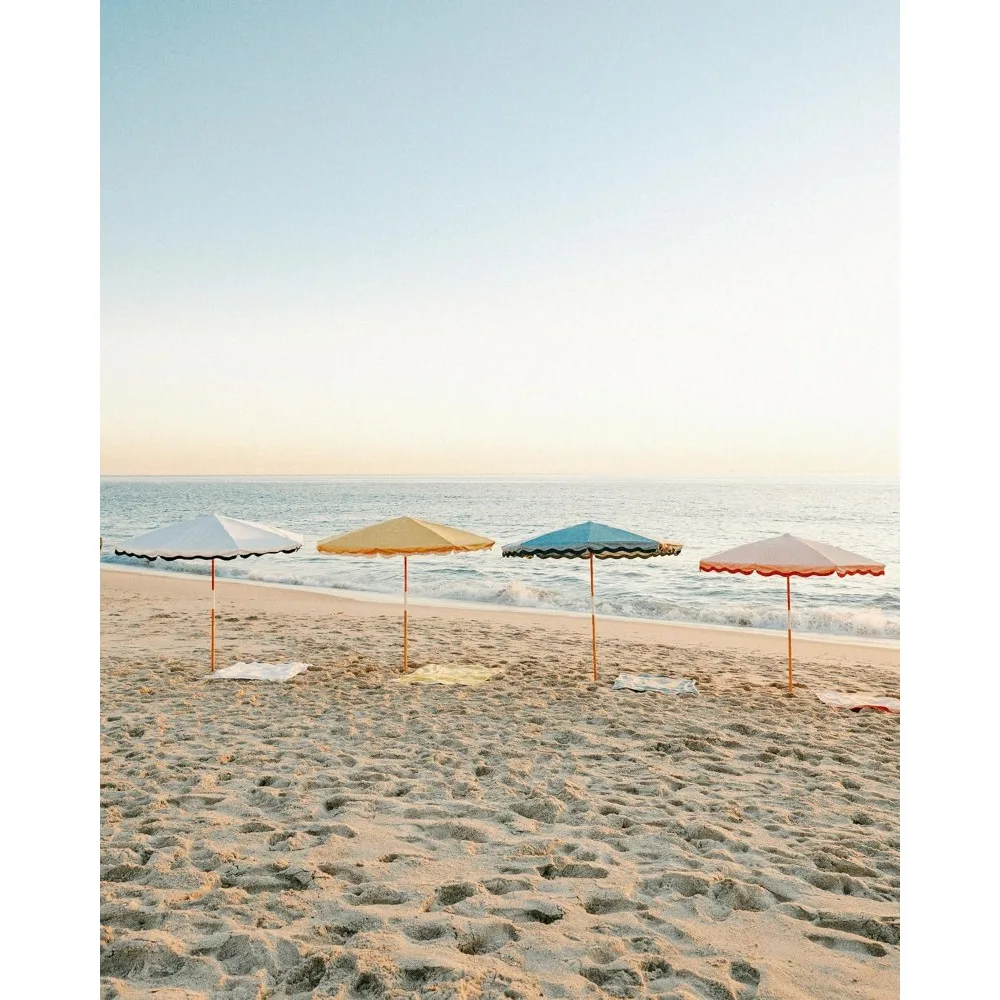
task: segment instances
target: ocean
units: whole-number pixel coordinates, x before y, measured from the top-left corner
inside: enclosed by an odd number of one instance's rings
[[[880,640],[899,640],[899,487],[897,478],[856,477],[671,479],[323,477],[101,477],[102,563],[148,567],[148,562],[113,555],[114,542],[170,522],[214,512],[301,532],[306,540],[298,553],[216,563],[219,577],[323,588],[344,592],[401,596],[402,560],[325,556],[315,550],[317,539],[404,514],[465,528],[497,540],[491,552],[411,558],[409,566],[410,598],[580,612],[589,611],[588,565],[585,561],[502,559],[501,545],[585,520],[594,520],[685,545],[681,555],[647,560],[601,561],[595,565],[597,614],[697,624],[772,629],[785,629],[784,579],[699,573],[699,559],[731,546],[786,532],[846,548],[886,563],[885,577],[793,579],[793,626],[798,632]],[[208,575],[207,562],[155,562],[153,569]]]

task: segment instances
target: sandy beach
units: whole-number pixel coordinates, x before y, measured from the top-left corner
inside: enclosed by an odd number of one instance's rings
[[[794,698],[785,697],[784,635],[610,620],[599,622],[601,679],[590,679],[589,619],[519,611],[411,606],[410,663],[471,663],[493,672],[481,688],[400,685],[400,607],[300,590],[219,582],[217,647],[220,666],[240,660],[303,660],[311,669],[286,684],[208,680],[208,583],[206,579],[106,570],[101,573],[101,875],[102,997],[479,997],[895,998],[899,991],[899,716],[831,710],[813,695],[820,688],[899,696],[899,651],[895,646],[797,639]],[[696,679],[698,697],[612,692],[611,683],[621,670]]]

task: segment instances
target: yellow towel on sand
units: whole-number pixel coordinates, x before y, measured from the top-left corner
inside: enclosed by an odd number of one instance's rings
[[[397,678],[400,683],[426,683],[457,684],[475,686],[483,684],[492,677],[492,672],[483,667],[465,664],[441,664],[429,663]]]

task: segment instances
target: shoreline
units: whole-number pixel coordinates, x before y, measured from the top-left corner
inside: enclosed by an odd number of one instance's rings
[[[220,601],[236,599],[237,603],[270,606],[275,610],[343,614],[359,618],[400,614],[402,606],[401,596],[369,592],[338,591],[330,588],[216,577],[216,589]],[[624,638],[688,648],[749,651],[785,655],[787,648],[786,632],[733,626],[666,622],[661,620],[598,615],[598,639]],[[453,621],[476,621],[533,626],[549,630],[589,634],[589,613],[410,597],[408,604],[410,619],[440,618]],[[875,663],[899,668],[900,640],[870,639],[793,632],[793,656]],[[105,573],[142,582],[137,588],[142,594],[201,596],[208,600],[211,593],[202,574],[101,563],[101,586],[105,587]],[[219,592],[234,590],[224,599]]]

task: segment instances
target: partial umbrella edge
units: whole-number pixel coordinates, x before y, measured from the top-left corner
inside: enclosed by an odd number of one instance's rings
[[[553,558],[577,558],[585,560],[592,556],[598,559],[624,558],[629,559],[646,559],[658,556],[678,555],[684,547],[681,543],[661,542],[656,550],[609,546],[605,548],[596,547],[575,551],[569,551],[561,549],[523,549],[519,545],[507,546],[502,550],[503,557],[536,558],[548,559]]]
[[[144,559],[150,562],[160,559],[167,562],[182,560],[201,560],[210,561],[214,559],[222,561],[230,561],[239,558],[246,559],[255,556],[260,556],[268,554],[291,554],[301,549],[301,543],[289,548],[276,549],[259,552],[239,552],[228,555],[204,555],[200,554],[186,555],[178,555],[150,554],[139,552],[135,552],[114,548],[114,554],[118,556],[125,556]]]
[[[383,557],[437,554],[446,554],[488,550],[496,544],[493,540],[487,544],[483,543],[463,546],[448,545],[448,546],[420,548],[372,548],[352,549],[324,547],[322,542],[317,543],[316,549],[321,553],[339,555]]]
[[[698,570],[708,572],[723,572],[750,576],[755,573],[767,577],[776,575],[786,577],[822,577],[836,575],[842,578],[851,575],[883,576],[885,572],[885,565],[832,566],[827,569],[804,569],[792,567],[765,566],[741,564],[720,564],[701,561]]]

